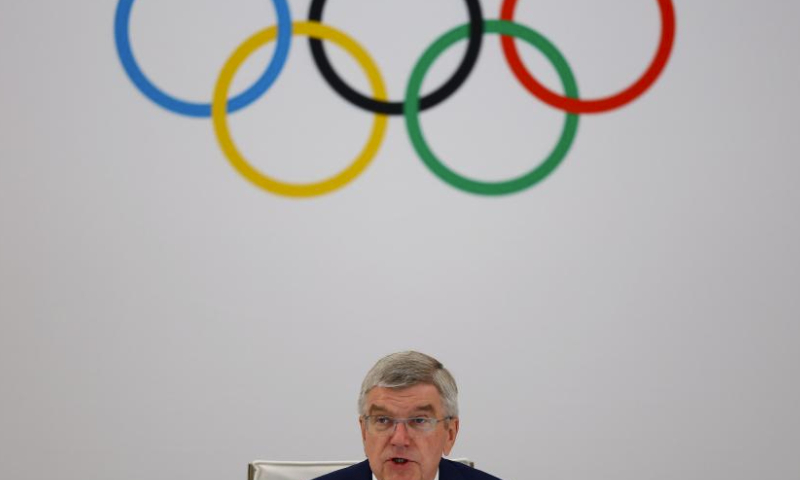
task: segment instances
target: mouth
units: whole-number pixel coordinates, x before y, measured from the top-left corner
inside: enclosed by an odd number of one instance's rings
[[[388,460],[394,465],[396,465],[400,466],[405,465],[411,462],[409,459],[401,457],[392,457],[392,458]]]

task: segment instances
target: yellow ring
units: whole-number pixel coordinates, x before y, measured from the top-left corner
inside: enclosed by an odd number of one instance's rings
[[[353,162],[344,170],[319,182],[309,183],[293,183],[283,182],[263,174],[250,165],[234,144],[228,127],[226,106],[229,89],[236,71],[254,51],[276,38],[277,25],[257,32],[240,45],[223,66],[214,91],[212,106],[212,118],[215,132],[221,148],[234,168],[250,181],[259,187],[280,195],[296,197],[307,197],[325,194],[342,187],[354,179],[366,168],[377,153],[386,130],[387,120],[386,115],[376,114],[370,136],[365,146]],[[376,65],[364,49],[354,40],[342,32],[331,27],[315,22],[293,22],[292,33],[330,41],[337,44],[353,56],[367,76],[372,88],[374,99],[386,101],[387,95],[384,83]]]

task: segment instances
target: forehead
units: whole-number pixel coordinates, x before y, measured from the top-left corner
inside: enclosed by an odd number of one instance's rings
[[[381,409],[394,414],[403,414],[412,412],[418,410],[426,410],[431,411],[438,416],[443,411],[441,397],[435,386],[428,384],[419,384],[411,387],[400,389],[393,389],[382,387],[376,387],[369,391],[366,397],[366,408],[368,412],[378,409]]]

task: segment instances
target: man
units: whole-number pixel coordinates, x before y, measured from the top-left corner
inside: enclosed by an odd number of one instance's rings
[[[367,374],[363,382],[358,402],[359,418],[364,449],[368,460],[326,475],[316,480],[498,480],[497,478],[468,466],[441,458],[449,454],[455,442],[459,427],[456,383],[452,376],[436,359],[418,352],[402,352],[389,355],[379,360]]]

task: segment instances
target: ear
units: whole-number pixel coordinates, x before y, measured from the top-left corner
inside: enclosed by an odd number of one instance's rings
[[[444,455],[449,455],[454,445],[458,432],[460,424],[458,419],[460,418],[456,417],[449,420],[446,425],[446,432],[447,436],[444,447],[443,451]]]

